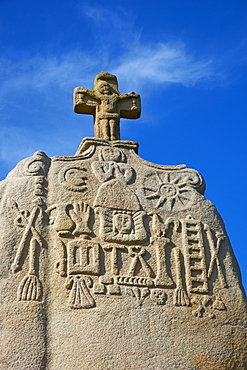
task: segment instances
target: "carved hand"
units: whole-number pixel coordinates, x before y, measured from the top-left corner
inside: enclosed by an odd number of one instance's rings
[[[70,215],[72,219],[76,225],[76,227],[72,233],[74,235],[78,236],[82,234],[91,234],[92,232],[89,227],[88,224],[90,216],[90,211],[91,209],[88,204],[84,203],[85,202],[81,202],[79,203],[74,203],[73,205],[73,209],[70,210]]]

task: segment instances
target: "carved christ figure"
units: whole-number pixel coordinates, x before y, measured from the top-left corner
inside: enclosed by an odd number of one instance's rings
[[[110,74],[102,71],[94,80],[94,90],[89,90],[80,86],[74,89],[74,112],[82,114],[90,114],[94,116],[94,136],[100,138],[111,141],[116,140],[120,140],[120,118],[136,119],[140,117],[140,95],[133,92],[127,93],[120,93],[118,90],[118,84],[116,76]]]

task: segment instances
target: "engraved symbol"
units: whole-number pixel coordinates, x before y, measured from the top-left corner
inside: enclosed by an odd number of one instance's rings
[[[116,276],[114,280],[115,280],[115,282],[121,285],[127,285],[142,286],[146,286],[150,287],[154,285],[154,283],[153,279],[145,277],[135,276],[128,276],[123,275],[119,276]]]
[[[138,262],[139,261],[144,272],[148,277],[152,277],[154,276],[153,272],[151,268],[148,264],[143,257],[143,256],[146,252],[146,250],[144,247],[134,246],[133,247],[129,247],[129,253],[131,257],[133,257],[130,268],[128,273],[130,276],[134,276]]]
[[[59,174],[59,179],[62,185],[66,187],[69,190],[79,192],[83,192],[87,190],[87,184],[86,169],[78,166],[68,166],[63,168],[62,168]]]
[[[46,184],[44,177],[40,176],[36,176],[35,181],[35,196],[41,196],[45,195],[46,190],[45,187],[45,182]]]
[[[37,243],[36,239],[32,238],[30,242],[29,251],[29,268],[28,275],[24,277],[20,284],[18,288],[17,295],[17,299],[21,301],[28,301],[32,300],[35,301],[39,301],[41,297],[42,291],[42,287],[41,283],[39,279],[36,275],[35,265],[36,251],[36,243]]]
[[[49,216],[49,222],[51,226],[52,224],[55,231],[56,231],[59,236],[69,236],[72,234],[72,230],[75,228],[75,224],[72,220],[68,213],[68,206],[71,206],[71,204],[57,204],[48,208],[47,212]]]
[[[109,244],[111,245],[106,245],[102,248],[105,250],[107,250],[111,251],[111,271],[112,275],[116,275],[118,274],[119,266],[118,255],[117,251],[120,250],[125,250],[126,248],[127,247],[115,244]]]
[[[184,290],[182,277],[181,270],[181,260],[180,251],[179,249],[175,249],[174,251],[175,255],[175,261],[176,281],[176,289],[175,289],[173,301],[175,306],[190,306],[190,301],[185,289]]]
[[[40,300],[42,291],[41,283],[37,275],[36,266],[36,251],[38,246],[41,247],[43,243],[41,237],[35,227],[35,223],[39,215],[42,215],[42,202],[41,198],[37,198],[34,206],[29,217],[29,211],[20,211],[16,202],[10,200],[11,207],[17,211],[19,215],[16,219],[16,224],[21,227],[25,226],[25,228],[19,245],[16,254],[14,261],[11,267],[13,272],[17,272],[21,267],[21,260],[23,257],[24,251],[28,244],[29,250],[29,268],[28,273],[23,279],[18,289],[17,296],[18,300],[30,301],[31,300],[36,301]]]
[[[121,295],[121,290],[119,285],[117,284],[111,284],[113,285],[108,285],[108,290],[107,288],[108,294],[113,295]]]
[[[218,271],[218,273],[219,279],[222,287],[227,287],[227,284],[225,280],[224,275],[221,268],[220,263],[218,256],[219,250],[222,242],[225,238],[223,234],[219,233],[216,233],[217,243],[215,248],[214,241],[212,235],[212,234],[208,225],[205,225],[204,229],[205,228],[207,235],[211,252],[211,259],[208,271],[208,279],[211,277],[213,270],[215,264]]]
[[[149,288],[146,287],[142,288],[134,287],[132,288],[126,287],[125,292],[126,295],[130,295],[134,296],[137,300],[138,302],[138,306],[141,306],[144,300],[150,293],[150,292]]]
[[[100,273],[99,249],[99,245],[91,241],[83,239],[79,239],[68,242],[68,273],[71,274],[80,274],[80,273],[84,274],[99,275]]]
[[[167,295],[164,290],[160,289],[153,289],[151,292],[151,300],[155,302],[158,305],[163,305],[165,304],[167,299]]]
[[[167,271],[166,248],[172,245],[171,238],[166,237],[169,230],[169,226],[173,223],[175,231],[179,231],[178,230],[180,223],[177,219],[173,218],[168,218],[165,223],[162,223],[161,220],[157,214],[152,214],[152,232],[153,236],[151,238],[151,243],[155,246],[157,259],[157,273],[155,281],[155,286],[164,286],[168,287],[173,285],[173,281],[169,276]]]
[[[217,297],[216,298],[212,306],[214,310],[215,309],[221,311],[227,310],[226,309],[226,307],[224,303],[221,298]]]
[[[118,212],[114,212],[113,221],[113,233],[116,234],[131,234],[131,233],[133,229],[133,220],[131,216],[131,214],[123,212],[119,213]]]
[[[69,306],[72,308],[76,309],[87,308],[91,308],[95,306],[95,302],[90,292],[89,288],[91,288],[93,284],[92,279],[88,276],[70,276],[67,281],[66,288],[71,291],[69,297]]]
[[[55,269],[58,274],[60,274],[60,276],[66,276],[67,274],[67,249],[65,244],[61,237],[55,236],[54,247],[55,250],[57,250],[59,256],[59,260],[55,263]]]
[[[164,286],[168,287],[173,285],[173,281],[172,280],[169,276],[167,272],[166,250],[167,247],[171,245],[170,239],[166,238],[156,238],[156,240],[151,240],[154,245],[156,250],[157,264],[157,273],[155,281],[155,285],[158,286]]]
[[[212,319],[216,318],[216,312],[219,311],[225,311],[226,307],[224,303],[221,299],[220,297],[194,297],[192,300],[193,305],[194,305],[198,306],[192,311],[192,314],[196,317],[203,317],[205,314],[208,318]]]
[[[136,99],[134,98],[132,98],[132,105],[131,110],[133,111],[134,110],[138,110],[137,103]]]
[[[143,211],[136,211],[138,212],[116,210],[114,211],[107,209],[97,208],[97,211],[100,215],[101,224],[100,225],[100,236],[104,241],[113,242],[115,241],[121,243],[135,243],[145,241],[147,237],[147,233],[144,224],[143,220],[146,215]]]
[[[208,287],[206,265],[203,239],[201,222],[194,219],[190,216],[187,216],[186,220],[182,220],[182,228],[183,244],[185,264],[186,276],[186,280],[187,288],[189,292],[198,293],[208,293]]]
[[[90,217],[91,209],[88,204],[87,204],[83,202],[78,202],[80,203],[75,203],[73,204],[73,208],[69,211],[71,218],[74,222],[76,224],[76,228],[73,230],[72,234],[76,236],[82,235],[86,236],[92,234],[92,230],[89,227],[89,221]]]
[[[143,187],[144,193],[147,199],[152,199],[157,200],[155,204],[155,209],[163,206],[169,210],[185,208],[189,206],[191,199],[192,189],[188,187],[187,182],[187,178],[183,178],[182,176],[178,175],[173,176],[167,172],[163,175],[163,178],[159,177],[161,176],[157,171],[156,173],[152,173],[144,179],[144,185]]]
[[[93,293],[96,294],[105,294],[106,292],[106,286],[104,284],[100,283],[94,283],[93,288]]]
[[[60,204],[54,205],[48,208],[47,212],[49,216],[50,223],[57,232],[59,236],[69,236],[73,235],[77,236],[82,235],[86,238],[93,233],[89,225],[91,214],[91,207],[87,204],[83,202],[77,202],[79,203]]]
[[[180,221],[177,219],[173,217],[170,217],[166,219],[165,223],[163,223],[160,217],[155,212],[154,214],[150,213],[149,214],[151,217],[152,215],[152,225],[151,223],[152,229],[152,236],[155,240],[155,238],[163,237],[167,236],[167,234],[169,230],[170,225],[173,224],[174,226],[175,231],[178,231],[180,225]]]
[[[84,98],[85,94],[83,92],[79,91],[76,93],[75,100],[76,105],[83,104],[85,103]]]
[[[201,298],[199,297],[195,297],[192,299],[192,303],[198,306],[192,312],[192,314],[196,317],[203,317],[205,313],[209,318],[213,319],[214,317],[215,319],[215,315],[214,313],[209,311],[208,308],[208,306],[210,306],[212,302],[210,297],[205,297]]]
[[[38,151],[33,155],[27,163],[25,163],[24,171],[24,175],[30,176],[45,175],[47,174],[48,168],[50,164],[50,158],[46,156],[46,154],[40,151]]]

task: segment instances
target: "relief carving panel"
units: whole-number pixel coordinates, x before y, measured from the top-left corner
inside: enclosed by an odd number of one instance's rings
[[[72,308],[89,308],[97,306],[97,297],[110,296],[120,296],[133,297],[140,306],[148,302],[162,306],[169,304],[188,308],[195,312],[200,312],[195,317],[203,317],[213,298],[212,277],[223,288],[227,286],[224,265],[219,253],[226,238],[222,232],[215,231],[187,211],[193,208],[191,200],[203,186],[203,180],[197,172],[184,168],[177,171],[145,168],[144,172],[137,173],[139,164],[132,158],[133,144],[129,149],[122,144],[118,147],[115,142],[111,143],[103,141],[90,139],[90,145],[95,144],[95,149],[87,149],[88,154],[79,158],[76,162],[65,159],[59,165],[59,158],[54,159],[57,167],[50,181],[61,185],[63,190],[58,194],[52,194],[46,207],[47,180],[41,174],[43,167],[38,165],[39,161],[30,163],[27,169],[35,174],[35,193],[41,203],[36,202],[31,210],[20,210],[16,202],[10,201],[10,205],[15,214],[15,226],[24,229],[12,266],[14,273],[20,269],[28,250],[29,273],[22,280],[18,289],[18,300],[42,300],[42,287],[37,268],[37,250],[42,247],[42,239],[36,225],[48,218],[52,245],[58,256],[54,269],[62,278],[66,278],[66,288],[69,292],[68,305]]]

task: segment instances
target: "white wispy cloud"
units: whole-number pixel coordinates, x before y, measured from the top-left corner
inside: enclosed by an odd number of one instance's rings
[[[203,83],[218,81],[222,76],[216,68],[215,62],[212,57],[205,60],[196,58],[189,54],[185,45],[180,43],[171,44],[160,43],[156,45],[148,45],[136,43],[136,45],[132,45],[131,52],[125,52],[115,60],[109,59],[105,57],[101,58],[88,54],[77,51],[65,54],[60,57],[50,56],[46,57],[36,56],[30,59],[24,59],[16,62],[4,59],[0,59],[0,93],[3,97],[6,93],[18,90],[30,89],[40,91],[46,90],[49,85],[54,90],[66,89],[77,86],[79,81],[86,86],[92,86],[92,80],[96,74],[103,70],[116,74],[118,78],[131,83],[135,89],[139,85],[145,86],[147,84],[161,84],[165,87],[169,84],[181,84],[187,87],[192,86],[199,82]]]
[[[219,68],[220,61],[212,55],[203,58],[195,54],[182,42],[172,42],[146,43],[142,41],[141,32],[135,25],[135,16],[120,6],[112,8],[100,6],[96,7],[84,1],[83,5],[77,5],[79,14],[88,22],[87,27],[94,30],[95,42],[88,49],[75,50],[58,55],[57,53],[35,55],[31,57],[28,55],[20,57],[16,55],[15,59],[0,58],[0,95],[3,97],[14,91],[24,91],[28,89],[39,92],[45,92],[45,96],[58,91],[70,89],[81,84],[91,88],[94,76],[103,70],[116,74],[119,79],[124,81],[123,87],[127,89],[137,89],[141,86],[144,93],[146,85],[152,90],[152,85],[160,84],[164,88],[170,84],[181,84],[187,87],[191,87],[198,83],[213,84],[225,78]]]
[[[136,89],[140,87],[144,87],[148,84],[152,91],[152,85],[161,84],[164,88],[169,84],[181,84],[186,87],[191,87],[198,83],[213,84],[223,83],[224,75],[219,67],[220,61],[215,59],[211,54],[206,57],[194,56],[193,51],[189,51],[185,42],[177,41],[166,42],[161,39],[159,43],[146,43],[142,41],[142,30],[137,28],[135,24],[135,16],[126,8],[119,6],[112,8],[106,8],[100,5],[95,7],[90,4],[84,4],[81,8],[84,15],[93,25],[97,38],[102,38],[104,45],[108,45],[109,53],[109,61],[108,63],[110,71],[115,74],[124,81],[124,85],[131,84],[130,89]],[[111,51],[111,43],[116,43],[114,48],[115,54]],[[119,55],[119,48],[121,52]]]
[[[97,60],[81,52],[73,51],[73,52],[65,54],[61,56],[43,56],[37,55],[31,58],[27,57],[20,60],[14,60],[0,59],[0,78],[1,84],[0,91],[18,88],[28,88],[30,87],[37,90],[41,90],[45,88],[49,85],[53,85],[54,87],[63,88],[76,82],[83,74],[83,78],[87,80],[87,75],[95,68],[95,64],[97,64]]]
[[[203,59],[199,59],[192,56],[187,50],[185,45],[181,43],[160,43],[155,45],[136,45],[132,52],[123,57],[118,66],[114,69],[114,73],[121,78],[130,80],[134,85],[159,84],[165,87],[169,84],[181,84],[186,87],[190,87],[198,83],[205,83],[217,81],[223,78],[222,74],[218,70],[213,58]]]

